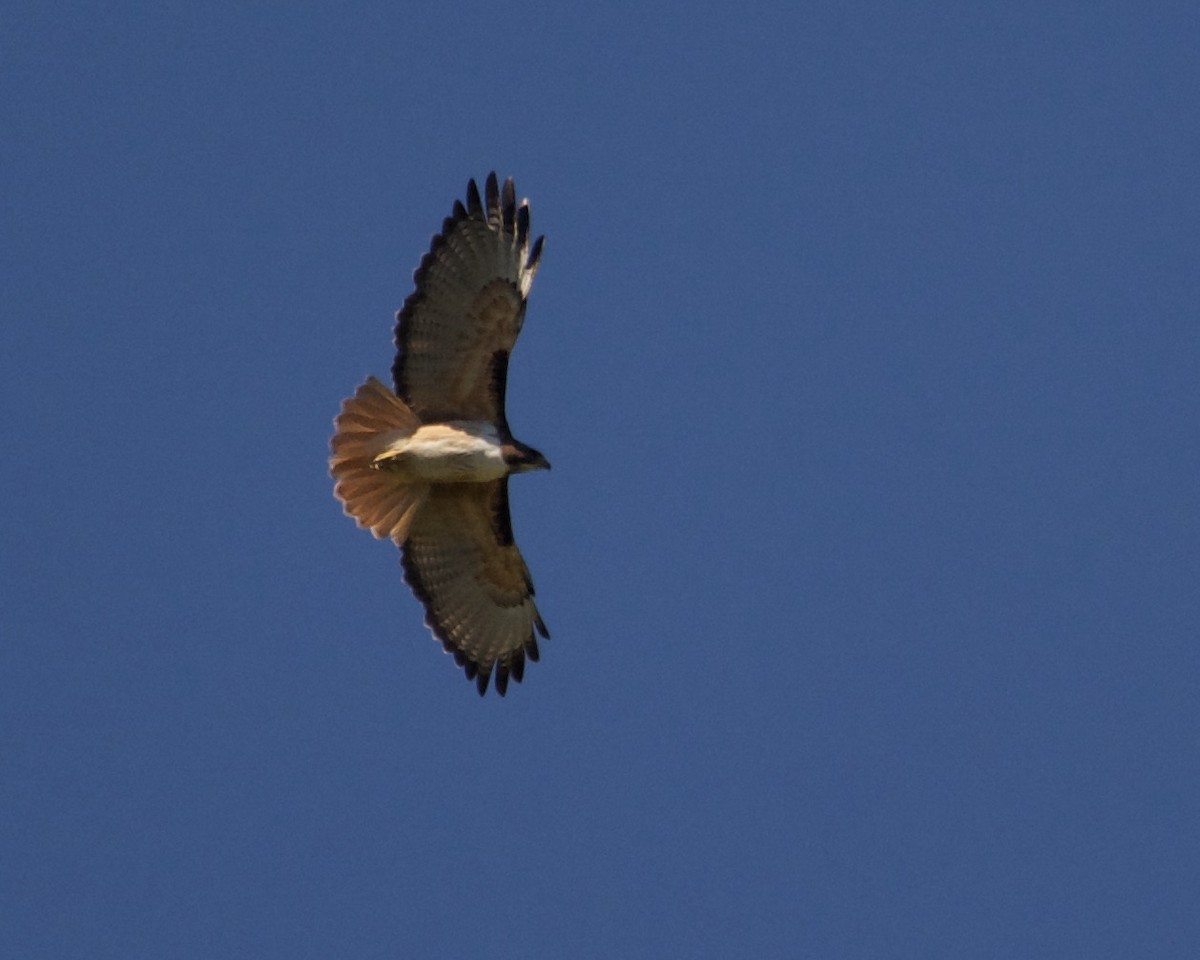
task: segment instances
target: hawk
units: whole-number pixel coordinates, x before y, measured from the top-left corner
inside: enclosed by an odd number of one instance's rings
[[[342,403],[331,444],[330,471],[345,512],[378,538],[391,538],[401,549],[404,578],[426,610],[426,624],[484,696],[493,675],[495,690],[503,697],[510,679],[521,682],[526,660],[539,660],[537,637],[550,638],[535,602],[532,577],[514,541],[508,498],[508,476],[551,467],[544,455],[513,437],[504,411],[508,360],[523,323],[527,298],[540,260],[543,237],[530,244],[530,209],[527,199],[518,203],[512,178],[499,186],[494,172],[487,177],[483,199],[474,179],[467,184],[466,205],[457,200],[414,274],[415,288],[396,316],[393,390],[372,376]]]

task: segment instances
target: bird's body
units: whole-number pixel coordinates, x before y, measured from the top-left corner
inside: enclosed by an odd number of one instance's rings
[[[393,390],[371,377],[344,404],[336,420],[330,464],[337,496],[358,524],[400,545],[405,579],[426,608],[426,622],[484,694],[493,675],[498,693],[505,694],[509,677],[521,681],[526,660],[538,660],[537,636],[550,636],[535,604],[530,574],[513,540],[506,485],[511,474],[550,468],[543,455],[512,437],[504,410],[508,359],[524,320],[526,299],[540,259],[542,238],[529,245],[529,203],[517,204],[511,178],[500,188],[493,173],[486,182],[486,204],[473,180],[468,185],[466,207],[458,201],[415,273],[416,288],[397,315]]]
[[[445,423],[423,425],[410,435],[400,435],[389,440],[374,460],[377,467],[394,477],[410,482],[447,483],[479,483],[497,480],[508,475],[510,469],[504,458],[504,446],[493,424],[479,421],[456,421]]]

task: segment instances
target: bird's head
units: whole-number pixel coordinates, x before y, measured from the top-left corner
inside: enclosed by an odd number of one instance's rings
[[[504,447],[504,458],[509,467],[510,473],[528,472],[543,469],[548,470],[552,468],[545,456],[538,451],[518,441],[514,441]]]

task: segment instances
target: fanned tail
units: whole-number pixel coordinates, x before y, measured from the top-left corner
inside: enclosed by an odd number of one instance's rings
[[[403,545],[412,521],[428,490],[427,485],[406,483],[398,479],[393,472],[377,469],[374,464],[375,457],[397,439],[410,435],[421,425],[419,419],[390,389],[372,376],[358,388],[354,396],[345,400],[335,421],[335,433],[331,441],[330,471],[335,480],[335,495],[342,503],[346,513],[379,538],[390,538]]]

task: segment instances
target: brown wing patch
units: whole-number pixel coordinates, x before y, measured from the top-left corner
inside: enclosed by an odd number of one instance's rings
[[[396,392],[426,422],[443,419],[474,419],[503,421],[503,397],[493,391],[493,356],[510,352],[523,325],[526,299],[540,260],[542,237],[529,246],[529,202],[516,203],[513,180],[507,179],[501,191],[493,172],[487,179],[485,205],[473,180],[468,185],[466,207],[458,201],[414,275],[416,288],[398,313],[395,336],[397,355],[392,369]]]
[[[406,580],[425,607],[427,624],[471,679],[475,679],[480,694],[485,693],[494,671],[496,691],[504,695],[510,677],[519,682],[523,677],[525,660],[538,660],[537,634],[548,638],[548,632],[533,600],[534,590],[528,569],[511,536],[511,524],[508,514],[506,479],[486,484],[463,484],[435,486],[412,522],[401,556]]]

